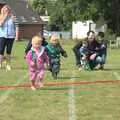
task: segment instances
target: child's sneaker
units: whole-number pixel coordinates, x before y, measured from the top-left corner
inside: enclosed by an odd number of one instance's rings
[[[37,89],[33,86],[31,86],[31,89],[34,91]]]
[[[39,82],[37,85],[38,88],[44,87],[43,83]]]
[[[52,75],[54,79],[57,79],[57,72],[52,72]]]
[[[6,70],[11,71],[11,66],[10,65],[6,65]]]
[[[43,83],[40,83],[40,88],[45,86],[44,85]]]

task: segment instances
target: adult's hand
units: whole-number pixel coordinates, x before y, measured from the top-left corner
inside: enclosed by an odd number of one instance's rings
[[[94,60],[96,58],[97,54],[95,53],[90,56],[90,60]]]

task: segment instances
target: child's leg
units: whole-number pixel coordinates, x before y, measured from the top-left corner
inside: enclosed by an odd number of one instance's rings
[[[32,90],[36,90],[36,85],[35,84],[37,76],[37,73],[35,72],[30,72],[30,76],[31,84],[31,88]]]
[[[40,70],[38,76],[37,86],[41,87],[45,86],[43,84],[43,81],[45,70]]]
[[[57,79],[57,76],[60,70],[60,61],[56,62],[53,64],[53,66],[52,75],[54,79]]]

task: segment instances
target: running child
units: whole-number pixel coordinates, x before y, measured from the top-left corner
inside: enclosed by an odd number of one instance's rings
[[[46,51],[49,58],[49,69],[51,72],[54,79],[57,79],[57,76],[60,70],[60,57],[61,55],[65,57],[67,57],[67,54],[65,50],[63,49],[55,35],[52,35],[50,41],[50,42],[46,47]]]
[[[26,56],[26,60],[28,64],[29,70],[29,75],[31,82],[31,88],[32,90],[36,90],[36,86],[37,88],[36,84],[38,85],[39,83],[39,87],[42,87],[43,86],[42,82],[44,77],[45,69],[45,64],[44,66],[45,62],[48,66],[48,57],[45,51],[45,49],[42,45],[41,47],[42,42],[42,38],[38,35],[39,36],[35,35],[37,36],[33,36],[32,41],[32,46],[30,50],[29,51]]]

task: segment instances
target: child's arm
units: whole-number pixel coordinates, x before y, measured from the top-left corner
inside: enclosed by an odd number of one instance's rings
[[[46,64],[47,69],[49,69],[49,58],[46,52],[44,52],[44,61]]]
[[[29,66],[31,66],[35,65],[34,61],[32,59],[32,51],[29,51],[26,56],[26,60]]]
[[[105,50],[106,48],[106,47],[103,43],[100,47],[96,47],[96,52],[98,52],[98,53]]]
[[[45,63],[48,65],[49,63],[49,58],[46,52],[44,52]]]
[[[61,45],[59,43],[59,46],[60,52],[62,56],[67,57],[67,52],[63,49]]]
[[[81,56],[84,56],[84,50],[82,46],[79,50]]]

